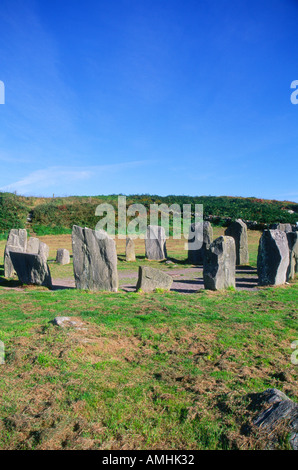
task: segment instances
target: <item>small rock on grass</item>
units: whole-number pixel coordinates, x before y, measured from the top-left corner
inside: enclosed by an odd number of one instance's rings
[[[276,433],[281,425],[285,426],[290,436],[289,438],[289,442],[293,450],[298,450],[298,404],[289,399],[283,392],[273,388],[274,389],[268,389],[259,395],[260,402],[266,404],[271,405],[254,419],[253,424],[268,433],[268,437],[272,442],[272,448],[275,448],[275,438],[274,433]]]
[[[63,328],[66,327],[74,327],[80,330],[83,325],[83,323],[78,320],[74,319],[70,317],[64,316],[57,316],[59,317],[55,317],[55,318],[51,323],[55,325]]]

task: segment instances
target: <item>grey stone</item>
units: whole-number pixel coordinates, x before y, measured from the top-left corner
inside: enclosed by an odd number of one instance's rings
[[[295,275],[298,271],[298,232],[289,232],[285,235],[287,235],[288,244],[289,248],[289,264],[287,272],[287,280],[290,280],[295,279]]]
[[[204,261],[205,251],[209,249],[210,246],[213,241],[213,231],[211,223],[207,221],[202,222],[192,223],[189,230],[188,245],[188,259],[190,263],[196,265],[203,264]]]
[[[294,450],[298,450],[298,404],[289,399],[284,393],[276,389],[268,389],[259,396],[260,403],[271,405],[260,413],[253,421],[254,425],[268,433],[268,436],[271,442],[271,448],[274,448],[278,443],[274,434],[282,424],[286,427],[290,435],[289,438],[289,442]]]
[[[15,276],[16,274],[11,259],[10,253],[13,252],[23,252],[22,248],[21,247],[6,245],[4,253],[4,276],[7,278],[11,278]]]
[[[229,226],[225,231],[225,235],[233,237],[235,241],[236,251],[236,265],[245,265],[249,264],[248,240],[247,233],[247,226],[241,219],[237,219],[229,225]]]
[[[289,264],[289,249],[286,232],[278,230],[265,230],[260,239],[258,253],[257,268],[260,286],[273,285],[281,285],[285,283]]]
[[[68,250],[64,249],[59,249],[57,250],[56,261],[57,263],[63,265],[69,264],[70,262],[70,254]]]
[[[12,229],[9,233],[5,249],[4,256],[4,276],[8,278],[13,277],[15,273],[11,259],[10,254],[11,251],[18,252],[25,252],[27,248],[27,231],[24,229]]]
[[[47,262],[47,260],[49,256],[49,249],[48,245],[43,242],[41,242],[38,238],[34,237],[30,237],[27,244],[27,248],[26,252],[30,254],[37,254],[41,255]]]
[[[126,261],[128,262],[132,262],[136,261],[135,250],[135,244],[133,238],[129,237],[127,237],[126,242]]]
[[[167,274],[160,270],[154,268],[141,266],[139,268],[138,280],[136,288],[137,292],[140,288],[144,292],[152,292],[158,288],[166,290],[170,290],[173,282],[173,278]]]
[[[205,252],[203,272],[204,283],[205,289],[214,290],[219,290],[231,287],[235,287],[235,276],[236,254],[235,243],[234,238],[227,236],[220,236],[211,244],[209,249]]]
[[[166,246],[166,237],[164,228],[159,226],[152,225],[148,225],[147,230],[145,241],[145,248],[146,258],[149,260],[161,260],[166,259],[167,255]]]
[[[41,255],[37,254],[33,254],[16,252],[11,252],[10,254],[13,265],[18,277],[20,282],[24,284],[33,285],[45,286],[51,288],[52,286],[50,271],[45,259]]]
[[[272,224],[270,227],[270,229],[283,231],[287,233],[290,232],[292,232],[292,225],[289,223],[275,223],[277,224]]]
[[[72,232],[73,262],[75,282],[78,289],[85,289],[95,291],[110,291],[117,292],[118,288],[117,257],[115,241],[103,230],[94,231],[88,228],[84,228],[74,225]]]
[[[34,237],[30,237],[28,240],[27,247],[27,253],[34,254],[38,254],[39,252],[39,247],[40,243],[39,239]]]
[[[39,248],[38,253],[41,257],[42,256],[46,262],[49,256],[49,246],[43,242],[40,241],[39,244]]]
[[[62,328],[69,327],[73,327],[77,329],[81,330],[84,325],[84,323],[76,319],[71,318],[73,317],[61,316],[57,316],[59,317],[55,317],[53,321],[49,322],[51,323]]]

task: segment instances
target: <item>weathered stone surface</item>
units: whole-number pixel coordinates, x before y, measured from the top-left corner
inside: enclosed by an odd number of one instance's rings
[[[287,272],[287,280],[295,279],[295,275],[298,271],[298,232],[289,232],[285,235],[287,235],[288,244],[289,248],[289,264]]]
[[[41,242],[38,238],[34,237],[30,237],[27,244],[27,248],[26,252],[32,254],[38,254],[44,258],[46,262],[49,256],[49,249],[48,245],[43,242]]]
[[[27,253],[34,254],[38,254],[39,252],[40,241],[38,238],[34,237],[30,237],[28,240],[27,247]]]
[[[245,265],[249,264],[248,240],[247,233],[247,226],[241,219],[237,219],[229,225],[229,226],[225,231],[225,235],[233,237],[235,241],[236,251],[236,265]]]
[[[46,262],[49,256],[49,246],[43,242],[40,241],[39,245],[39,249],[38,253],[41,257],[42,256]]]
[[[160,270],[153,268],[140,266],[139,269],[138,281],[137,283],[136,290],[140,289],[144,292],[151,292],[158,288],[166,290],[170,290],[173,282],[173,278],[167,274]]]
[[[196,265],[203,264],[204,260],[205,252],[210,246],[213,240],[213,231],[211,223],[207,221],[202,222],[192,223],[189,230],[188,245],[188,259],[190,263]]]
[[[24,229],[12,229],[9,234],[6,245],[4,255],[4,276],[8,278],[13,276],[15,273],[12,262],[10,256],[10,251],[19,252],[25,252],[27,248],[27,231]]]
[[[278,230],[265,230],[261,236],[259,244],[257,266],[259,281],[259,285],[263,286],[270,285],[280,285],[285,283],[289,264],[289,249],[286,232]]]
[[[78,289],[84,289],[96,291],[103,290],[116,292],[118,288],[117,257],[115,241],[107,235],[106,231],[101,230],[95,231],[88,228],[84,228],[74,225],[72,232],[73,260],[75,282]]]
[[[132,262],[136,261],[135,250],[135,244],[133,238],[129,237],[127,237],[126,242],[126,261],[128,262]]]
[[[34,254],[15,252],[11,252],[10,254],[14,269],[16,272],[20,282],[24,284],[33,285],[45,286],[51,288],[52,284],[50,272],[49,268],[45,260],[42,256],[38,254]]]
[[[57,252],[56,257],[56,261],[58,264],[65,265],[70,263],[70,254],[68,250],[64,249],[58,249]]]
[[[23,252],[22,248],[17,246],[14,246],[6,245],[4,253],[4,275],[6,278],[10,278],[16,275],[11,259],[10,253],[13,252]]]
[[[277,224],[272,224],[270,227],[270,229],[283,231],[287,233],[290,232],[292,232],[292,225],[289,223],[275,223]]]
[[[146,258],[149,260],[162,260],[167,257],[166,244],[166,237],[164,228],[159,226],[152,225],[148,225],[147,230],[145,241],[145,248]]]
[[[254,419],[253,423],[268,434],[269,439],[271,442],[270,448],[274,448],[278,444],[278,440],[276,439],[275,432],[279,429],[281,425],[285,426],[289,434],[290,434],[289,439],[290,444],[294,450],[298,450],[298,404],[289,399],[284,393],[276,389],[266,389],[259,397],[260,403],[272,405],[268,407]]]
[[[84,327],[84,323],[78,319],[76,318],[64,316],[57,316],[59,317],[55,317],[50,323],[51,323],[56,326],[58,326],[62,328],[72,327],[77,329],[80,330],[85,329],[87,329],[82,327]]]
[[[231,287],[235,287],[235,276],[236,254],[235,243],[234,238],[227,236],[220,236],[211,244],[209,249],[205,252],[203,272],[204,283],[205,289],[214,290],[219,290]]]

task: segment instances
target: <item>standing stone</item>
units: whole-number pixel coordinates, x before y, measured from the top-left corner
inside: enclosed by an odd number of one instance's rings
[[[115,241],[103,230],[99,230],[95,231],[88,228],[84,228],[74,225],[72,231],[73,260],[74,274],[76,286],[77,289],[85,289],[95,291],[100,291],[100,290],[117,292],[118,288],[117,257]]]
[[[46,261],[42,256],[38,254],[34,254],[15,252],[10,252],[11,258],[14,268],[21,283],[31,285],[45,286],[51,288],[52,284],[49,268]]]
[[[15,273],[11,259],[10,252],[25,252],[27,248],[27,231],[24,229],[13,229],[10,230],[5,249],[4,256],[4,276],[8,278],[12,277]]]
[[[146,258],[149,260],[162,260],[166,259],[167,255],[166,246],[166,237],[164,228],[159,226],[153,225],[148,225],[147,230],[145,241],[145,248]]]
[[[39,247],[40,243],[39,239],[34,237],[30,237],[28,240],[27,249],[27,253],[32,254],[38,254],[39,252]]]
[[[265,230],[263,233],[259,243],[258,254],[257,267],[259,279],[259,285],[263,286],[270,285],[280,285],[285,283],[289,264],[289,249],[286,232],[278,230]]]
[[[43,242],[40,241],[39,244],[39,248],[38,253],[41,257],[42,256],[46,262],[49,256],[49,246]]]
[[[235,275],[236,255],[235,242],[233,237],[225,236],[219,236],[210,246],[209,250],[206,250],[204,259],[203,276],[205,289],[216,290],[224,289],[230,287],[235,287]]]
[[[41,242],[38,238],[34,237],[30,237],[28,241],[27,247],[27,251],[26,252],[30,254],[37,254],[41,255],[47,262],[47,260],[49,256],[49,249],[48,245],[43,242]]]
[[[287,233],[292,232],[292,225],[289,223],[275,223],[270,226],[270,229],[283,231]]]
[[[126,261],[128,262],[132,262],[136,261],[135,250],[135,246],[133,238],[129,237],[127,237],[126,242]]]
[[[229,226],[225,231],[225,235],[233,237],[235,241],[236,251],[236,265],[245,265],[249,264],[248,240],[247,233],[247,225],[240,219],[235,220],[237,221],[232,222]]]
[[[56,261],[57,263],[63,265],[69,264],[70,262],[70,254],[68,250],[64,249],[59,249],[57,250]]]
[[[173,278],[167,274],[160,270],[154,268],[141,266],[139,268],[138,280],[136,288],[137,292],[140,288],[144,292],[151,292],[158,288],[166,290],[170,290],[173,282]]]
[[[211,223],[207,221],[202,222],[192,223],[189,230],[188,245],[188,257],[189,263],[196,265],[203,264],[204,261],[205,251],[208,250],[213,240],[213,231]]]
[[[295,275],[298,271],[298,232],[289,232],[285,235],[287,235],[288,244],[289,248],[289,264],[287,272],[287,280],[295,279]]]

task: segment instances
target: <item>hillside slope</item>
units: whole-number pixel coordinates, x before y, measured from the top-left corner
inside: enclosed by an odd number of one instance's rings
[[[25,227],[40,235],[48,233],[65,233],[69,232],[73,224],[94,227],[99,219],[95,214],[96,205],[103,203],[112,204],[115,208],[117,222],[118,195],[98,196],[75,196],[60,198],[40,198],[19,196],[11,193],[0,193],[0,233],[4,236],[12,228],[20,228]],[[193,212],[196,204],[203,204],[205,218],[209,218],[215,224],[226,225],[229,218],[233,219],[240,218],[247,221],[255,221],[259,225],[278,222],[295,224],[298,219],[298,204],[290,201],[264,200],[265,199],[222,196],[199,196],[195,197],[170,195],[165,197],[144,194],[146,195],[127,195],[127,207],[132,204],[142,204],[146,207],[149,216],[150,204],[179,204],[182,209],[182,204],[191,204]]]

